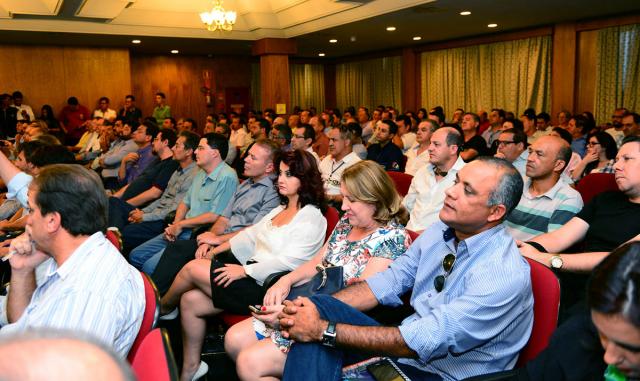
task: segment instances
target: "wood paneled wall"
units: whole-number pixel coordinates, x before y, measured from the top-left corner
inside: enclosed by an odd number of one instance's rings
[[[19,89],[24,95],[24,103],[32,106],[37,117],[43,104],[51,104],[55,113],[59,113],[69,96],[76,96],[80,102],[91,110],[96,108],[98,99],[102,96],[110,97],[112,108],[120,106],[124,97],[131,89],[131,82],[129,53],[127,49],[95,48],[5,45],[0,47],[0,82],[0,92],[12,92]]]
[[[198,121],[199,129],[203,126],[206,115],[215,111],[217,97],[212,96],[212,106],[207,106],[205,95],[200,91],[204,85],[203,72],[208,69],[212,75],[212,82],[217,94],[223,96],[225,88],[231,87],[235,88],[250,87],[251,81],[251,57],[221,57],[207,58],[203,57],[159,56],[131,56],[131,78],[133,86],[133,92],[136,96],[137,104],[142,110],[144,115],[150,115],[154,106],[154,94],[159,91],[164,92],[167,98],[167,103],[171,106],[172,114],[176,119],[180,117],[190,117]]]

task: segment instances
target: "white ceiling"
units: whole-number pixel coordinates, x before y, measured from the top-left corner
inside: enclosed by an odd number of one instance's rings
[[[237,11],[238,17],[232,32],[210,32],[204,29],[198,13],[212,9],[212,1],[208,0],[54,0],[0,0],[0,28],[25,31],[86,33],[115,35],[164,36],[192,38],[207,38],[241,40],[255,40],[267,37],[280,38],[289,38],[426,3],[434,0],[367,0],[351,1],[329,0],[227,0],[223,2],[223,8]]]

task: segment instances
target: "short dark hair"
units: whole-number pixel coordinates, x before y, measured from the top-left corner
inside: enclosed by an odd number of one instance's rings
[[[630,116],[633,118],[633,122],[636,124],[640,124],[640,114],[633,112],[626,112],[622,117],[624,118]]]
[[[67,103],[69,105],[77,105],[79,104],[78,99],[74,96],[68,98]]]
[[[635,136],[632,135],[625,137],[622,142],[621,147],[629,143],[640,143],[640,136]]]
[[[582,115],[573,115],[575,116],[571,117],[575,122],[576,127],[577,127],[582,134],[586,134],[589,130],[590,125],[589,122],[588,118]]]
[[[474,122],[479,123],[480,123],[480,117],[475,113],[471,112],[467,112],[463,114],[465,115],[463,116],[469,115],[473,118]]]
[[[128,94],[130,95],[126,95],[125,97],[125,101],[128,97],[131,101],[135,101],[136,100],[134,95]]]
[[[591,310],[608,315],[619,314],[635,326],[640,328],[640,242],[630,242],[619,247],[604,258],[594,269],[588,283],[588,304]]]
[[[99,98],[99,102],[106,101],[108,103],[110,102],[109,98],[105,96]]]
[[[184,146],[186,150],[191,149],[192,151],[192,158],[195,159],[195,155],[196,149],[199,143],[200,137],[199,135],[190,131],[184,131],[180,132],[179,137],[184,137],[185,139]]]
[[[495,108],[491,109],[491,112],[497,112],[500,118],[505,119],[506,119],[506,114],[505,110],[498,108]]]
[[[222,160],[226,159],[228,152],[228,139],[224,135],[216,133],[208,133],[201,137],[206,139],[208,145],[213,149],[217,149],[219,152]]]
[[[278,172],[280,163],[287,165],[291,174],[300,180],[300,186],[297,193],[299,197],[300,208],[310,204],[316,206],[324,212],[326,208],[326,204],[323,183],[315,157],[310,153],[306,151],[298,149],[282,153],[278,159],[276,165]],[[286,205],[289,200],[285,197],[280,195],[281,204]]]
[[[32,163],[33,155],[36,150],[40,147],[44,145],[46,145],[42,142],[37,140],[32,140],[19,145],[17,152],[19,154],[20,152],[24,152],[25,160],[28,163]]]
[[[176,126],[176,122],[175,118],[171,117],[167,117],[169,118],[165,118],[165,120],[168,119],[170,120],[171,125]]]
[[[551,119],[550,115],[549,114],[545,112],[540,112],[536,117],[536,119],[542,119],[546,122],[548,123]]]
[[[160,96],[161,98],[166,99],[166,95],[162,92],[156,92],[155,94],[156,96]]]
[[[404,114],[401,114],[396,117],[396,122],[401,121],[403,122],[405,126],[410,128],[411,126],[411,121],[409,117]]]
[[[105,232],[107,225],[108,201],[101,180],[97,174],[79,165],[67,164],[56,164],[45,167],[34,179],[31,186],[36,190],[35,202],[43,216],[52,213],[59,213],[62,227],[70,234],[74,236],[85,235],[91,235],[100,231]]]
[[[175,131],[169,128],[162,128],[158,131],[160,132],[162,141],[166,140],[168,141],[168,145],[170,148],[174,146],[176,142],[177,138]]]
[[[299,127],[297,128],[304,128],[304,139],[310,139],[313,141],[315,141],[315,131],[313,127],[309,124],[301,124],[297,126]]]
[[[287,145],[291,143],[292,132],[291,128],[287,125],[282,124],[280,125],[275,125],[273,128],[277,130],[279,133],[279,135],[282,134],[282,136],[285,140],[285,144],[287,144]]]
[[[265,135],[268,137],[271,129],[271,126],[268,120],[264,118],[256,118],[256,120],[255,122],[259,124],[260,128],[265,130]]]
[[[457,151],[458,153],[462,152],[464,143],[464,136],[459,126],[455,125],[456,126],[443,126],[438,128],[447,128],[447,134],[445,140],[447,146],[457,145]]]
[[[558,133],[559,136],[570,144],[572,143],[573,139],[571,133],[568,132],[568,131],[561,127],[555,127],[551,130],[554,132]]]
[[[155,139],[159,131],[157,124],[149,122],[150,121],[145,121],[141,124],[146,127],[146,135],[151,137],[151,140]]]
[[[58,164],[75,164],[75,156],[65,147],[61,145],[52,145],[42,144],[34,150],[30,161],[35,167],[42,168],[49,165]]]
[[[493,206],[502,204],[506,207],[506,212],[502,219],[504,220],[518,204],[521,198],[523,190],[523,177],[511,163],[504,159],[488,156],[479,156],[476,160],[493,166],[502,172],[502,174],[495,189],[490,193],[488,201],[488,206]]]
[[[353,122],[351,122],[346,124],[347,129],[351,131],[352,135],[356,138],[360,138],[362,135],[362,128],[359,123]]]
[[[23,98],[23,94],[19,91],[17,90],[13,92],[12,97],[14,99],[18,98],[22,99]]]
[[[192,130],[197,131],[198,127],[198,125],[196,121],[192,118],[185,118],[182,123],[187,122],[191,123],[192,127]]]
[[[397,124],[391,120],[390,119],[386,119],[381,121],[381,123],[386,124],[389,128],[389,132],[392,134],[397,134],[398,128]]]
[[[502,131],[501,134],[508,133],[513,134],[513,140],[514,144],[523,143],[524,147],[527,147],[528,143],[527,142],[527,136],[522,129],[511,128]]]

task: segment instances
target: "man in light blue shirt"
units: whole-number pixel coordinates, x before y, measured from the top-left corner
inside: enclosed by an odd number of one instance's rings
[[[214,133],[204,135],[196,149],[196,164],[201,168],[196,174],[189,189],[177,208],[174,222],[167,227],[163,233],[139,246],[132,251],[129,259],[133,265],[149,274],[153,273],[156,261],[145,267],[146,262],[156,254],[163,251],[169,242],[189,238],[193,229],[203,225],[213,224],[223,213],[233,196],[238,185],[238,179],[235,171],[224,162],[228,148],[228,140],[222,135]]]
[[[504,160],[491,157],[482,157],[466,165],[458,172],[453,186],[447,190],[439,221],[428,228],[400,258],[387,270],[330,296],[320,295],[285,302],[285,307],[280,315],[280,325],[284,336],[296,340],[288,355],[282,380],[339,380],[341,367],[357,359],[357,352],[393,357],[404,372],[413,380],[458,380],[477,375],[512,368],[520,351],[528,341],[533,321],[533,301],[528,263],[521,258],[515,243],[502,224],[505,217],[516,205],[522,192],[522,178],[515,168]],[[398,306],[402,304],[401,295],[411,291],[410,303],[416,312],[396,327],[383,327],[362,312],[379,305]]]

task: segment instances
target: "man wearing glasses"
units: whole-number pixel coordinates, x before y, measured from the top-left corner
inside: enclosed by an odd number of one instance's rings
[[[527,135],[522,130],[511,128],[505,130],[499,135],[497,149],[496,157],[504,159],[510,162],[516,168],[523,178],[526,176],[526,169],[527,159],[529,154],[527,150]]]
[[[315,138],[315,132],[313,128],[310,124],[301,124],[292,131],[291,144],[291,148],[294,150],[300,149],[308,152],[312,154],[316,160],[317,164],[320,164],[320,159],[317,153],[313,150],[312,145]]]
[[[320,295],[286,302],[279,321],[284,336],[295,340],[285,364],[283,381],[307,378],[333,380],[340,375],[342,366],[372,355],[390,356],[412,380],[456,380],[513,367],[520,351],[528,341],[533,321],[533,301],[528,264],[519,256],[517,245],[501,223],[520,199],[523,186],[522,178],[515,168],[504,160],[491,157],[483,157],[466,165],[458,172],[453,186],[448,188],[439,221],[432,225],[414,242],[405,255],[400,257],[385,271],[330,296]],[[378,305],[397,306],[402,304],[401,296],[411,292],[410,302],[416,313],[406,318],[398,327],[383,327],[363,313]]]

